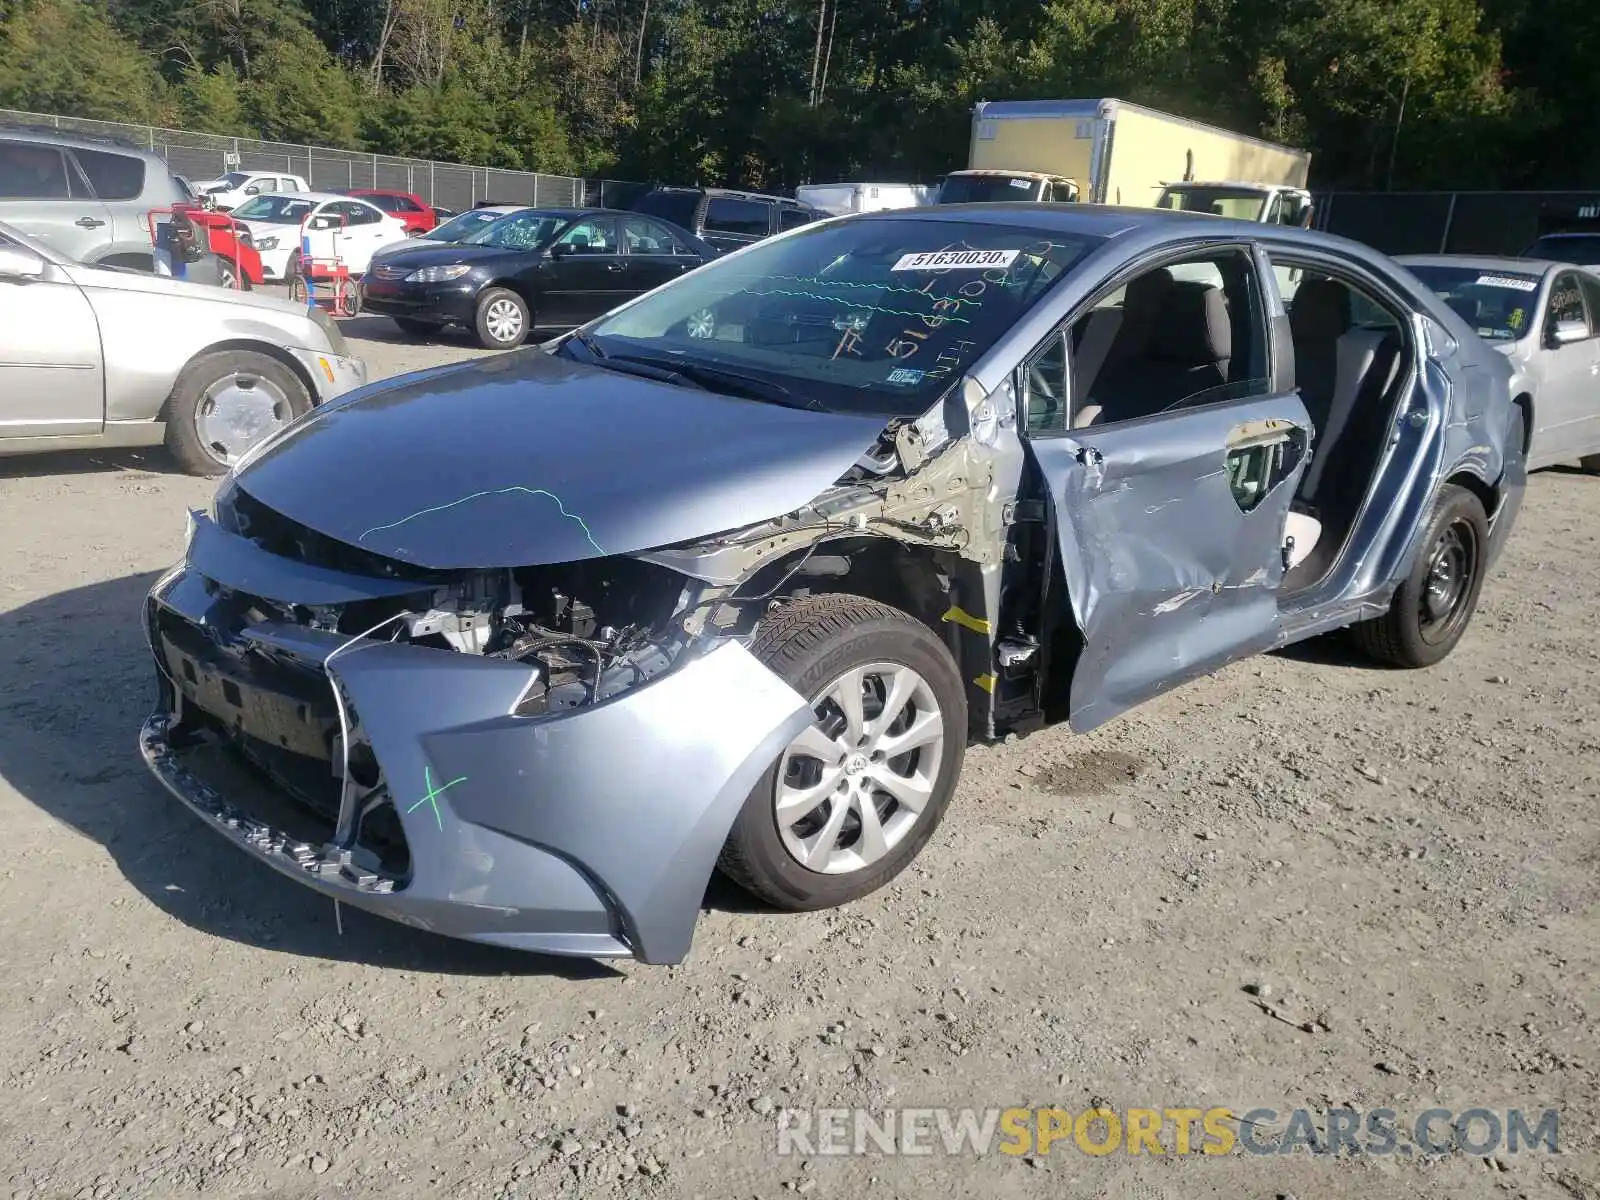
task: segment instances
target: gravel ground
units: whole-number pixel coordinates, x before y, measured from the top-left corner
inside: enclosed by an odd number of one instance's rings
[[[147,778],[133,744],[153,691],[136,615],[143,592],[180,552],[184,510],[211,491],[150,452],[0,460],[0,970],[0,1196],[838,1196],[1351,1197],[1600,1197],[1600,939],[1600,700],[1594,685],[1600,564],[1600,480],[1556,469],[1539,475],[1465,643],[1439,668],[1411,674],[1369,668],[1330,642],[1240,664],[1082,738],[1060,730],[972,753],[951,814],[918,863],[893,886],[841,912],[774,915],[714,886],[689,961],[674,969],[544,959],[447,942],[346,909],[341,935],[331,905],[250,861],[206,830]],[[1063,1141],[1048,1156],[777,1157],[775,1107],[1018,1105],[1311,1108],[1560,1108],[1562,1153],[1461,1157],[1088,1157]],[[375,318],[349,324],[376,377],[470,354],[462,338],[408,345]]]

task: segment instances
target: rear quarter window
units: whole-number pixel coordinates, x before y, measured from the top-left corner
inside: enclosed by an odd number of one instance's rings
[[[146,165],[143,159],[104,151],[77,149],[73,153],[99,199],[113,201],[136,199],[142,194],[145,185]]]

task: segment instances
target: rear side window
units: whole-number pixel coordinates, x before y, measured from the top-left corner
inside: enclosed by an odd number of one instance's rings
[[[707,231],[762,238],[770,233],[770,206],[760,202],[721,196],[711,198],[708,205],[704,226]]]
[[[0,199],[39,199],[64,200],[71,198],[65,161],[59,149],[33,143],[0,141]]]
[[[660,217],[686,228],[694,226],[695,212],[699,197],[699,193],[685,192],[651,192],[631,207],[637,211]]]
[[[114,201],[136,199],[144,191],[146,164],[141,158],[95,150],[78,149],[73,152],[98,197],[103,200]]]
[[[812,218],[810,212],[804,209],[788,207],[780,208],[779,217],[780,231],[788,230],[809,223]]]

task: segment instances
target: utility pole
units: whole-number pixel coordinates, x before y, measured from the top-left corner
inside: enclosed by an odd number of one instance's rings
[[[820,0],[820,5],[817,23],[817,33],[814,50],[809,101],[809,106],[815,107],[819,100],[819,80],[824,32],[827,21],[828,0]]]

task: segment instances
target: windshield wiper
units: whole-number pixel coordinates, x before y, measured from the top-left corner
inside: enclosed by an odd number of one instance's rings
[[[573,332],[570,340],[578,343],[596,360],[607,358],[607,353],[600,347],[591,334],[580,329]]]
[[[798,398],[785,386],[760,377],[708,364],[674,359],[658,359],[634,355],[619,355],[610,359],[609,363],[624,362],[654,367],[680,376],[707,390],[793,407],[827,411],[815,398]]]

